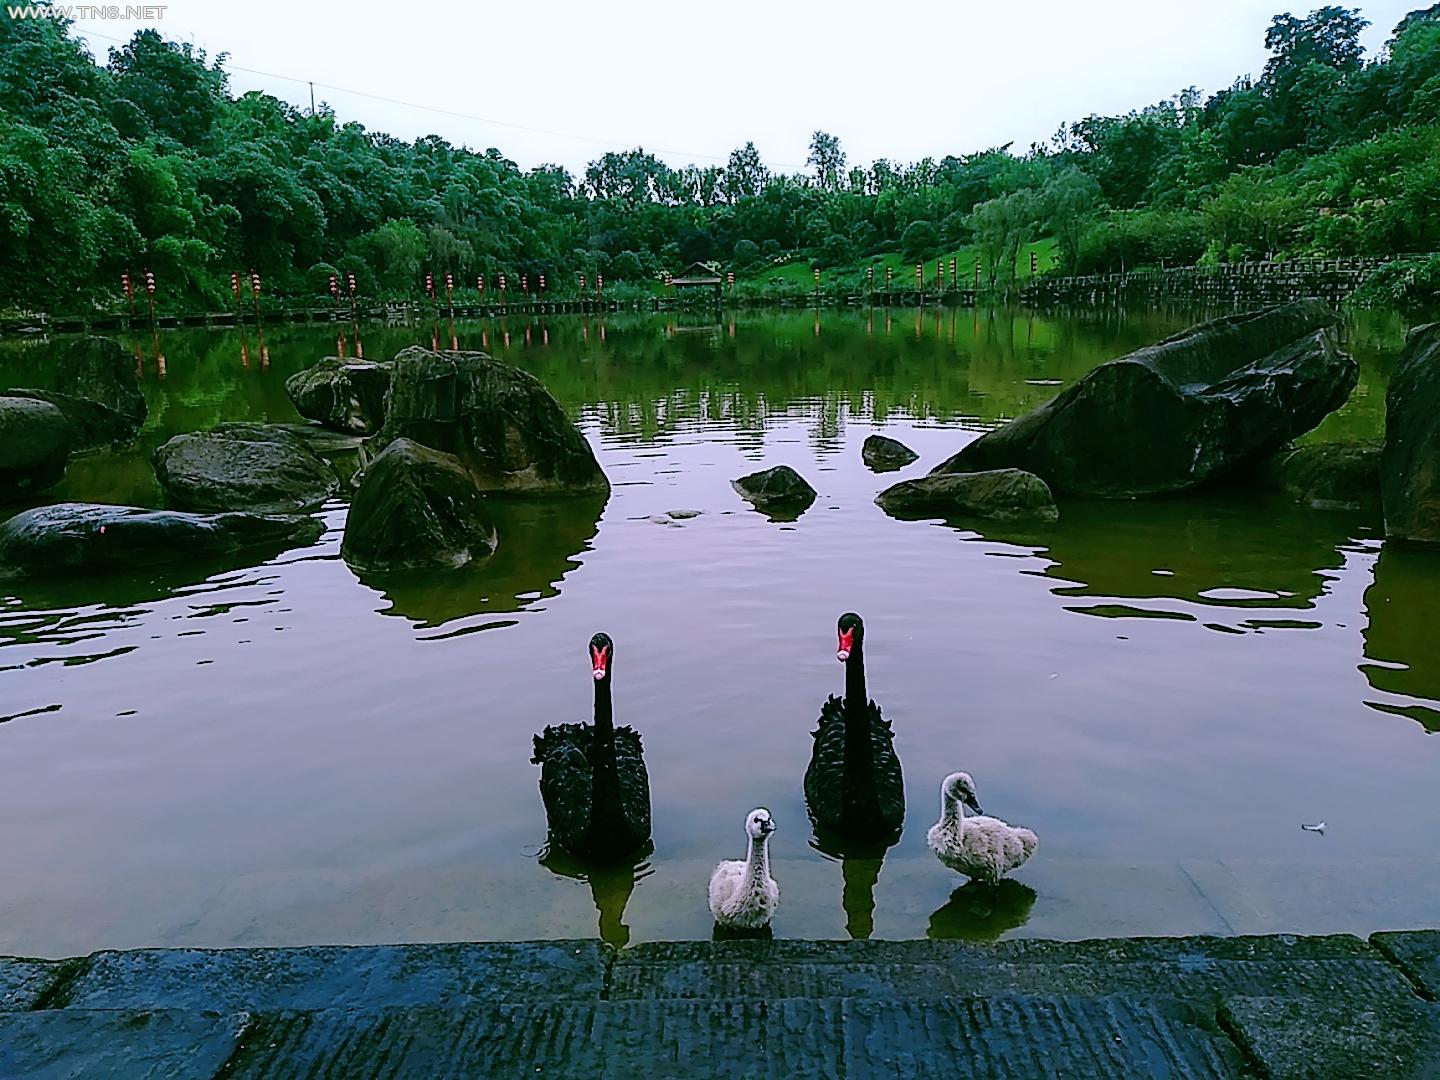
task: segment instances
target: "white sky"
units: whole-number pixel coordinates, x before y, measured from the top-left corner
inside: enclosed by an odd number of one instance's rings
[[[406,139],[432,133],[475,148],[496,147],[523,167],[555,161],[577,174],[604,151],[641,145],[675,165],[722,163],[731,149],[752,139],[770,167],[796,172],[803,164],[815,128],[838,135],[852,165],[881,157],[906,162],[1013,142],[1017,151],[1048,138],[1063,121],[1124,111],[1163,99],[1192,83],[1208,93],[1264,66],[1263,33],[1283,0],[1208,0],[1202,3],[1131,0],[854,2],[850,0],[623,0],[518,0],[459,3],[358,0],[172,0],[157,22],[82,19],[75,27],[102,61],[112,40],[147,26],[215,53],[228,52],[233,92],[261,89],[304,107],[310,98],[306,83],[251,74],[240,67],[316,82],[315,100],[331,102],[339,116]],[[1363,39],[1373,55],[1397,22],[1424,0],[1359,0],[1372,25]],[[422,110],[357,95],[346,89],[429,107]],[[1315,0],[1292,10],[1299,16],[1321,4]]]

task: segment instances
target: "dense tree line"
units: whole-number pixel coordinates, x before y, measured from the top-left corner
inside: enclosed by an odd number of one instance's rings
[[[572,288],[578,274],[646,287],[662,271],[712,259],[753,277],[777,259],[801,255],[827,267],[843,267],[888,250],[916,259],[974,244],[997,286],[1023,242],[1053,235],[1064,268],[1078,272],[1316,253],[1336,256],[1440,249],[1440,8],[1439,4],[1406,16],[1377,57],[1366,61],[1358,37],[1367,24],[1356,9],[1326,6],[1303,18],[1276,16],[1264,37],[1270,56],[1263,72],[1206,97],[1196,88],[1122,116],[1089,116],[1063,126],[1050,142],[1019,153],[1010,146],[912,163],[849,164],[838,138],[816,131],[805,175],[774,174],[748,142],[722,166],[673,168],[642,149],[604,154],[577,177],[554,165],[522,170],[496,150],[472,151],[431,135],[409,143],[257,92],[231,97],[222,57],[142,31],[99,66],[63,20],[0,20],[0,308],[68,309],[116,302],[121,271],[151,267],[174,303],[225,304],[231,271],[257,269],[280,295],[324,295],[330,273],[353,273],[365,295],[415,295],[426,271],[472,290],[477,275],[549,275],[551,287]]]

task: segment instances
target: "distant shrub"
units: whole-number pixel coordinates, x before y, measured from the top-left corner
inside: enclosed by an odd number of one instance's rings
[[[1440,254],[1427,257],[1401,259],[1386,264],[1372,273],[1352,296],[1349,303],[1358,307],[1388,307],[1411,308],[1426,307],[1440,304]]]
[[[902,251],[907,258],[922,258],[930,254],[938,245],[938,233],[933,223],[924,219],[911,222],[903,231],[900,238]]]

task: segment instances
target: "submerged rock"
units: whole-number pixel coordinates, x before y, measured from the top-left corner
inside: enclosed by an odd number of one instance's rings
[[[1378,506],[1381,498],[1380,473],[1381,447],[1373,442],[1311,445],[1286,450],[1265,460],[1258,469],[1257,478],[1262,485],[1285,493],[1300,503],[1322,510],[1356,510]]]
[[[862,461],[877,473],[897,470],[918,460],[919,455],[899,441],[882,435],[872,434],[865,439],[862,448]]]
[[[236,513],[210,515],[107,505],[65,503],[25,511],[0,524],[0,575],[51,576],[133,569],[223,557],[252,548],[281,549],[315,542],[324,530],[318,519],[301,516],[270,516]]]
[[[1386,436],[1381,463],[1381,480],[1386,538],[1440,545],[1440,322],[1414,328],[1409,334],[1399,363],[1390,380],[1387,395]]]
[[[368,467],[349,510],[342,547],[342,558],[358,569],[372,571],[458,567],[491,554],[497,546],[496,532],[489,518],[486,501],[458,459],[402,438],[391,443]]]
[[[1056,521],[1060,515],[1048,485],[1036,475],[1019,469],[1000,469],[980,472],[932,475],[899,483],[881,492],[876,501],[886,512],[896,516],[937,515],[947,517],[974,517],[1000,521],[1021,520]]]
[[[732,487],[745,499],[761,509],[772,510],[804,511],[818,496],[816,490],[789,465],[779,465],[732,481]]]
[[[588,443],[542,383],[533,376],[478,352],[439,352],[412,346],[396,355],[385,422],[373,441],[377,449],[403,437],[455,456],[464,465],[480,490],[487,493],[545,495],[608,494],[609,485]]]
[[[57,359],[55,390],[61,394],[101,405],[130,425],[132,435],[139,430],[147,415],[147,406],[139,387],[135,369],[135,360],[114,340],[98,336],[88,336],[70,343]]]
[[[26,397],[0,396],[0,503],[14,501],[53,485],[63,477],[68,460],[73,436],[70,424],[59,408],[47,402]]]
[[[285,384],[286,391],[301,416],[314,420],[336,431],[359,435],[368,435],[378,431],[385,420],[385,399],[390,387],[392,368],[390,363],[332,357],[323,359],[313,366],[289,377]]]
[[[1034,472],[1059,494],[1125,498],[1185,490],[1265,457],[1312,428],[1347,399],[1356,382],[1359,368],[1351,357],[1339,351],[1331,328],[1336,316],[1320,301],[1304,301],[1206,322],[1120,359],[1101,365],[1045,405],[975,441],[932,471],[938,474],[1012,467]]]
[[[71,426],[71,453],[84,453],[130,443],[135,439],[147,415],[146,403],[139,389],[132,358],[112,339],[90,335],[72,342],[60,352],[55,365],[55,389],[26,388],[5,391],[9,395],[47,402],[58,408]]]
[[[48,403],[57,408],[69,423],[72,434],[72,452],[77,454],[124,445],[134,441],[140,426],[134,420],[99,402],[53,391],[23,388],[6,392],[11,395]]]
[[[297,513],[316,509],[339,488],[336,471],[307,447],[302,439],[281,427],[256,424],[228,424],[208,432],[175,436],[155,452],[156,475],[170,502],[179,508],[197,510],[242,510],[263,513]]]

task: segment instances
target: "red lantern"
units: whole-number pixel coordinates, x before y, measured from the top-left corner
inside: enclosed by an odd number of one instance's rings
[[[498,288],[503,293],[506,288],[506,276],[503,272],[498,275]]]
[[[528,274],[522,272],[521,281],[522,294],[529,295],[528,284]]]
[[[122,283],[124,291],[128,299],[133,298],[132,283],[128,271],[122,273]]]
[[[425,277],[427,295],[428,294],[433,300],[435,295],[434,290],[434,282],[432,273],[427,273]]]
[[[151,295],[155,294],[155,281],[153,273],[145,270],[146,287],[147,293]]]
[[[251,271],[251,286],[253,295],[257,298],[261,290],[261,279],[257,272]]]
[[[231,277],[232,292],[239,302],[242,297],[240,281],[240,275],[236,272],[232,272]]]
[[[352,300],[355,298],[356,290],[356,286],[355,275],[352,273],[347,273],[347,279],[349,295]]]
[[[579,275],[579,288],[582,293],[586,290],[586,275],[583,273]]]
[[[603,291],[603,277],[604,276],[597,274],[596,283],[596,288],[597,294]]]
[[[483,296],[485,290],[484,275],[480,273],[477,277],[477,293]]]
[[[338,301],[339,295],[337,276],[333,274],[329,276],[329,286],[332,297]]]
[[[543,295],[546,283],[545,280],[545,276],[543,273],[539,275],[538,288],[539,286],[539,292]]]

